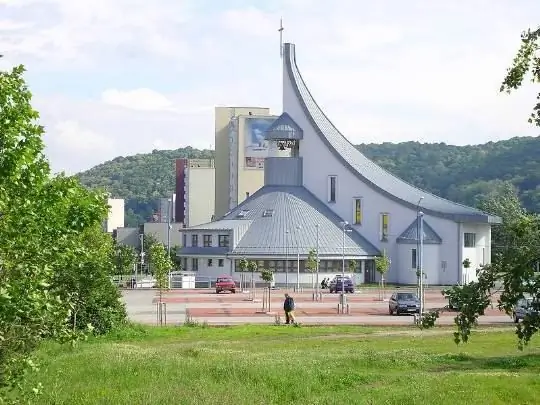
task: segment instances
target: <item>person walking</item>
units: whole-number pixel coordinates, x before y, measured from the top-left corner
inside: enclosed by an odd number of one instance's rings
[[[285,314],[286,325],[291,323],[296,324],[295,316],[294,315],[295,303],[293,298],[287,293],[286,292],[283,307]]]

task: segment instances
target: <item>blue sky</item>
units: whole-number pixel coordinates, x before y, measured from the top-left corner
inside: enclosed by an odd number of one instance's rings
[[[526,122],[537,90],[531,85],[510,96],[497,92],[501,81],[519,45],[520,31],[538,24],[540,4],[537,0],[501,0],[447,1],[419,0],[399,1],[337,0],[331,4],[321,0],[275,0],[271,2],[240,0],[217,1],[211,0],[0,0],[0,52],[6,56],[0,60],[0,69],[24,62],[28,69],[27,77],[47,131],[45,142],[54,171],[76,172],[117,156],[188,146],[203,148],[213,144],[213,108],[218,105],[262,105],[280,113],[281,104],[278,20],[283,16],[286,41],[296,43],[298,62],[310,89],[337,127],[354,143],[415,141],[474,144],[539,133]]]

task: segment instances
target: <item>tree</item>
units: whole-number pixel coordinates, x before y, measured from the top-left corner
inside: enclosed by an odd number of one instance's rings
[[[267,283],[268,289],[268,311],[270,310],[271,304],[270,306],[271,298],[271,286],[272,282],[274,279],[274,274],[272,270],[268,269],[260,269],[261,279]]]
[[[247,259],[244,256],[239,262],[239,267],[241,272],[246,272],[248,268],[249,263]]]
[[[251,287],[253,291],[252,299],[254,299],[255,291],[255,282],[254,275],[257,270],[258,267],[256,262],[254,261],[248,261],[247,264],[247,270],[251,272],[251,282],[252,286]]]
[[[317,268],[317,253],[315,249],[310,249],[308,255],[306,266],[306,270],[308,270],[312,275],[312,289],[316,288],[315,287],[314,273],[316,272]]]
[[[137,255],[136,251],[132,246],[126,245],[116,245],[114,252],[114,273],[121,276],[133,274],[135,265],[137,261]]]
[[[384,299],[384,276],[389,270],[391,263],[390,259],[387,254],[385,249],[384,251],[383,249],[382,255],[380,256],[375,257],[375,267],[377,272],[381,275],[381,279],[382,299]]]
[[[535,30],[529,29],[521,34],[521,45],[513,61],[512,65],[508,70],[507,74],[500,88],[500,91],[510,93],[514,90],[519,89],[528,73],[532,74],[532,82],[540,83],[540,26]],[[528,121],[540,127],[540,92],[537,98],[539,101],[535,105]]]
[[[112,265],[110,252],[99,243],[90,243],[108,212],[105,195],[101,192],[84,190],[77,180],[63,176],[53,177],[43,153],[43,129],[37,122],[39,115],[31,106],[31,94],[23,80],[24,67],[18,66],[10,72],[0,72],[0,403],[7,403],[21,395],[20,384],[29,370],[36,367],[31,355],[44,339],[55,339],[61,342],[78,340],[89,328],[74,313],[89,312],[92,304],[105,311],[95,313],[94,321],[100,320],[108,308],[122,313],[118,293],[109,277]],[[116,294],[115,302],[87,299],[96,296],[94,290],[108,287]],[[92,284],[92,294],[85,294],[84,283],[91,283],[96,273],[86,274],[89,267],[89,257],[99,267],[97,284]],[[39,392],[39,386],[32,392]]]
[[[153,270],[151,268],[151,259],[152,249],[150,248],[156,244],[160,244],[160,243],[157,238],[154,234],[144,234],[143,239],[143,250],[145,259],[148,266],[147,267],[147,273],[149,273],[153,274]]]
[[[540,216],[535,214],[521,213],[515,212],[500,212],[503,221],[500,232],[505,244],[497,246],[497,251],[491,264],[477,269],[478,280],[443,291],[443,293],[460,311],[455,318],[457,329],[454,336],[456,343],[467,342],[473,329],[477,324],[478,319],[492,303],[495,294],[500,294],[497,304],[499,309],[510,315],[516,302],[521,298],[528,296],[533,298],[533,309],[540,310],[540,275],[535,271],[535,267],[540,260]],[[518,337],[518,346],[521,350],[540,328],[540,317],[534,316],[527,316],[522,323],[516,326],[516,333]],[[422,327],[432,327],[442,310],[435,310],[422,319]],[[508,207],[510,202],[501,201],[499,207]]]
[[[164,246],[158,242],[150,246],[150,262],[152,265],[157,286],[159,291],[158,317],[160,321],[160,324],[163,323],[163,294],[166,289],[168,289],[168,281],[169,273],[173,267],[173,263],[170,259]]]
[[[171,248],[170,253],[170,258],[173,264],[175,269],[180,270],[181,270],[182,266],[182,264],[181,260],[179,256],[179,253],[181,249],[181,246],[177,245],[175,245]]]

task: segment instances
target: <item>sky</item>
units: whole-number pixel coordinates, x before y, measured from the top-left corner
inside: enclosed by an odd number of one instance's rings
[[[510,95],[499,93],[500,84],[519,47],[521,32],[540,23],[540,2],[536,0],[458,0],[446,1],[420,0],[335,0],[275,0],[266,2],[249,0],[0,0],[0,70],[22,63],[28,70],[26,74],[45,132],[46,151],[54,171],[78,172],[118,156],[184,147],[210,148],[214,143],[214,106],[262,106],[281,113],[281,62],[279,56],[279,20],[283,17],[284,41],[296,43],[297,62],[314,97],[339,130],[353,143],[418,141],[457,144],[477,144],[520,136],[537,136],[539,131],[526,122],[535,100],[535,86],[526,82],[524,88]]]

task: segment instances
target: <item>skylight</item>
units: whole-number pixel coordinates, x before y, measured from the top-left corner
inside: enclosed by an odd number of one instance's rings
[[[265,217],[272,217],[274,213],[274,210],[272,209],[266,209],[265,211],[264,209],[262,216]]]
[[[238,218],[243,218],[247,215],[249,211],[247,210],[242,210],[235,216]]]

